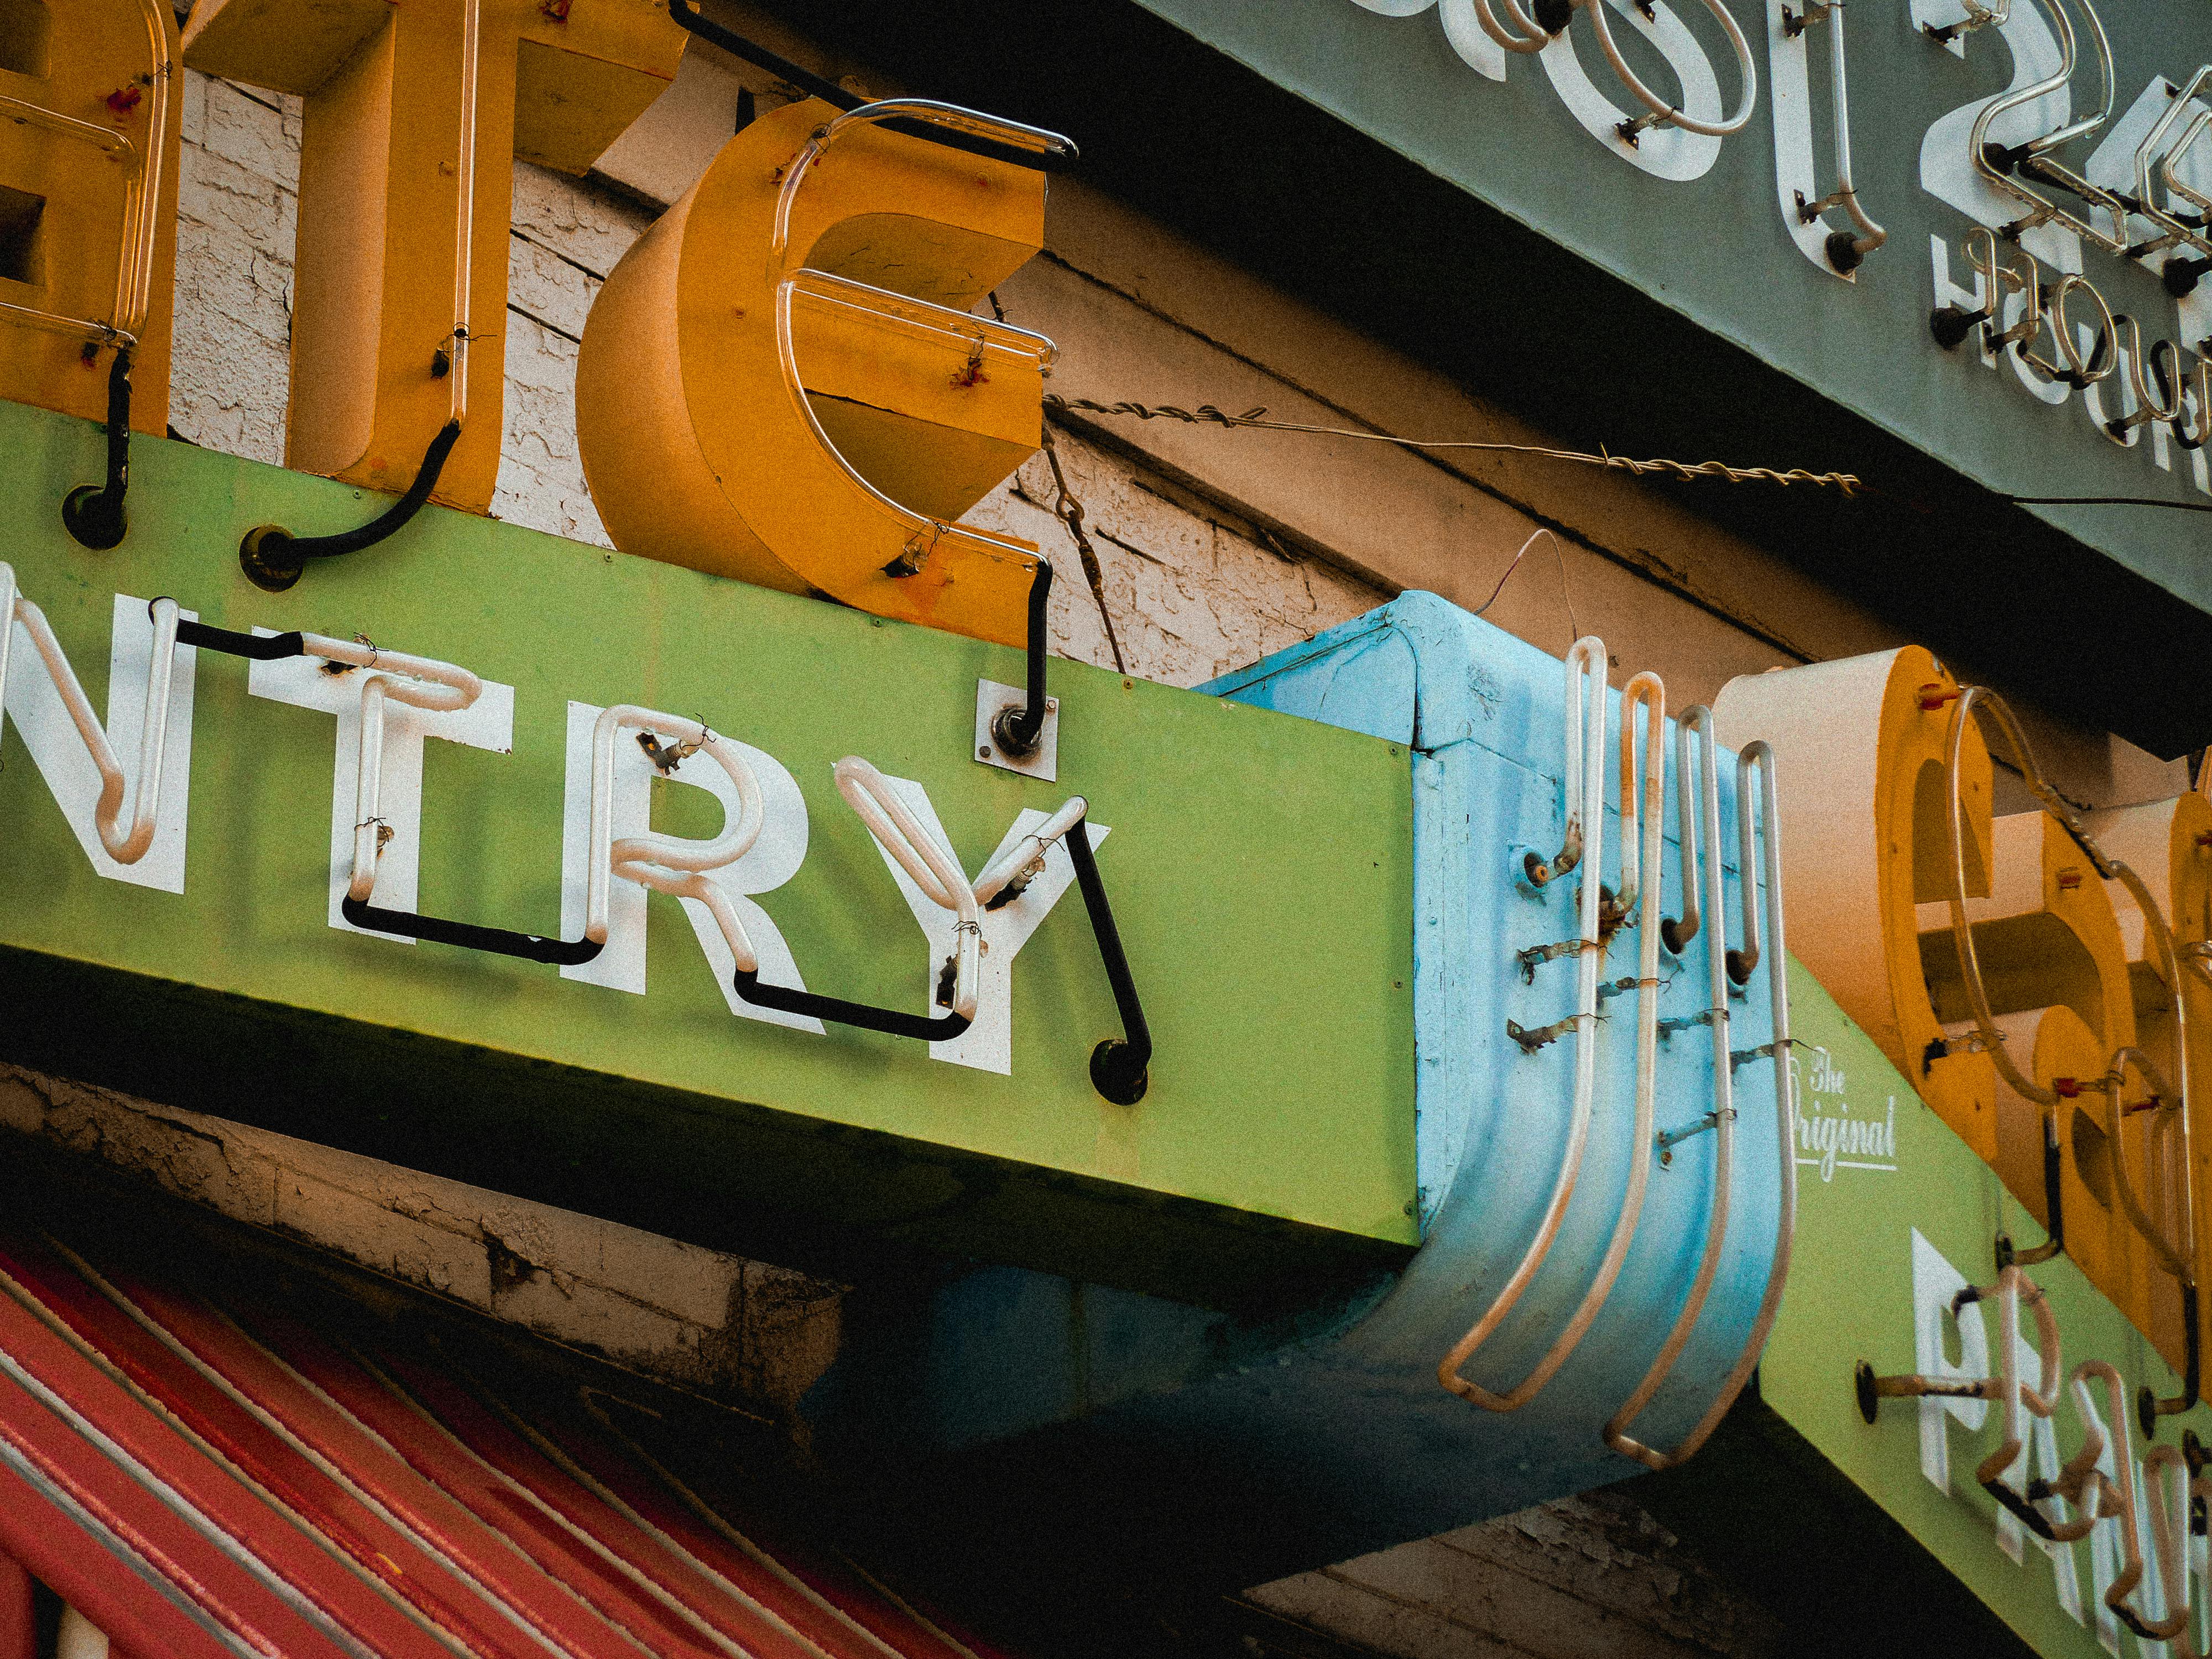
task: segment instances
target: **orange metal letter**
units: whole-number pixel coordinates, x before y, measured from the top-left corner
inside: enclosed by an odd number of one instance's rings
[[[130,348],[133,359],[132,426],[159,435],[167,429],[180,107],[173,79],[178,37],[167,0],[16,0],[0,10],[0,320],[20,326],[0,331],[0,397],[97,420],[107,416],[107,377],[98,347]]]
[[[586,170],[672,79],[686,37],[651,0],[579,0],[560,8],[534,0],[201,0],[183,39],[184,58],[192,68],[305,97],[287,465],[395,492],[410,483],[432,439],[451,418],[463,424],[433,499],[479,514],[489,509],[499,462],[502,429],[504,325],[514,156],[575,173]]]
[[[1040,443],[1042,380],[1054,349],[1043,338],[967,312],[1041,249],[1046,191],[1042,172],[886,128],[875,116],[945,107],[896,101],[842,116],[812,100],[763,116],[730,142],[696,185],[638,242],[607,281],[588,321],[578,374],[578,435],[593,498],[611,537],[623,550],[797,592],[823,593],[865,610],[1001,643],[1021,644],[1037,554],[1032,544],[952,523],[1032,453]],[[990,131],[988,118],[951,111],[947,121]],[[1065,143],[1039,133],[1040,151]]]

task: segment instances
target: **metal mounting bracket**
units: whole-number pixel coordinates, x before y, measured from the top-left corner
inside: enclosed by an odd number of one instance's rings
[[[976,761],[1044,781],[1057,781],[1058,699],[1047,697],[1043,723],[1032,752],[1019,757],[1007,753],[992,727],[1002,711],[1025,708],[1028,697],[1024,690],[988,680],[978,680],[973,743]]]

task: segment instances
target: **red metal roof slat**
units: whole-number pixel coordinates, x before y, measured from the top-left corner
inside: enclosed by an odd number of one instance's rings
[[[31,1575],[22,1565],[11,1557],[0,1553],[0,1659],[37,1659],[37,1641]]]
[[[890,1600],[824,1568],[819,1559],[790,1545],[750,1517],[741,1528],[624,1436],[612,1422],[601,1416],[597,1436],[569,1425],[540,1422],[535,1425],[556,1447],[641,1517],[836,1654],[859,1650],[916,1659],[978,1659],[974,1650],[919,1620]]]
[[[111,1638],[111,1655],[120,1645],[167,1659],[233,1659],[252,1650],[228,1645],[182,1612],[157,1584],[112,1553],[109,1543],[57,1508],[47,1492],[0,1461],[0,1549],[88,1615]]]
[[[501,1529],[535,1560],[654,1654],[683,1654],[690,1659],[732,1659],[731,1654],[617,1565],[525,1487],[503,1479],[397,1390],[295,1322],[273,1317],[262,1322],[257,1334],[268,1346],[385,1440],[422,1476],[432,1480],[489,1525]]]
[[[526,1486],[575,1526],[684,1602],[698,1616],[762,1659],[848,1659],[855,1644],[826,1644],[792,1626],[672,1538],[640,1523],[630,1510],[566,1469],[464,1387],[446,1377],[390,1356],[379,1355],[380,1363],[461,1443],[511,1480]],[[872,1651],[854,1659],[883,1659]]]
[[[222,1389],[68,1266],[40,1250],[0,1249],[0,1267],[51,1313],[276,1500],[313,1525],[355,1562],[468,1651],[490,1659],[543,1659],[546,1649],[405,1528],[386,1517]]]
[[[384,1659],[450,1659],[450,1652],[349,1570],[331,1571],[330,1544],[319,1534],[301,1529],[177,1432],[173,1424],[130,1393],[43,1322],[12,1294],[0,1295],[0,1347],[69,1401],[70,1405],[271,1572],[307,1597],[320,1613]]]
[[[115,1274],[115,1285],[191,1351],[319,1455],[346,1471],[349,1479],[549,1639],[557,1650],[586,1659],[638,1659],[639,1644],[609,1625],[563,1583],[538,1566],[516,1545],[418,1473],[385,1441],[285,1362],[210,1308],[138,1279]]]
[[[124,1466],[54,1412],[14,1375],[0,1376],[0,1437],[23,1462],[130,1551],[151,1565],[176,1591],[257,1651],[289,1659],[353,1659],[185,1517],[173,1510],[142,1473]],[[105,1540],[94,1571],[73,1571],[54,1587],[98,1623],[106,1603],[101,1580],[129,1577],[115,1571],[116,1542]],[[52,1505],[42,1504],[20,1516],[0,1518],[0,1546],[26,1561],[33,1559],[24,1534],[38,1530]]]
[[[721,1506],[726,1482],[710,1474],[711,1504],[681,1474],[721,1431],[704,1420],[705,1442],[683,1437],[689,1407],[667,1419],[618,1394],[547,1387],[500,1350],[480,1377],[431,1346],[383,1337],[360,1347],[289,1313],[234,1307],[228,1279],[216,1303],[57,1244],[0,1234],[0,1659],[25,1659],[21,1567],[41,1577],[109,1636],[116,1659],[984,1659],[840,1557],[814,1555]]]

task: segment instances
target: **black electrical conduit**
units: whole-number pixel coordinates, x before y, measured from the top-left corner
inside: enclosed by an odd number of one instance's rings
[[[64,528],[81,545],[94,550],[109,550],[119,544],[128,530],[125,509],[128,483],[130,427],[132,394],[131,379],[132,347],[118,346],[108,377],[106,429],[106,475],[104,485],[81,485],[69,491],[60,510]]]
[[[703,16],[690,0],[667,0],[670,18],[693,34],[843,112],[857,109],[870,101]],[[885,129],[929,141],[945,147],[1032,170],[1051,171],[1073,157],[1022,149],[915,118],[900,117],[881,122]]]
[[[972,1022],[969,1017],[950,1012],[933,1017],[877,1007],[804,990],[761,982],[757,971],[739,969],[734,975],[734,987],[739,997],[749,1004],[799,1015],[808,1016],[895,1036],[928,1042],[949,1041],[966,1032]]]
[[[1097,1043],[1090,1060],[1090,1075],[1098,1094],[1114,1103],[1133,1106],[1146,1093],[1153,1043],[1084,821],[1079,817],[1064,836],[1125,1034]],[[341,902],[341,915],[356,927],[556,965],[579,965],[594,959],[603,948],[597,941],[570,941],[388,909],[349,897]],[[950,1012],[933,1018],[762,982],[757,970],[738,969],[732,982],[740,999],[757,1006],[926,1042],[951,1041],[969,1029],[970,1018]],[[191,620],[179,621],[177,642],[257,660],[278,660],[306,654],[300,631],[262,637]],[[1043,714],[1043,611],[1052,568],[1041,561],[1030,601],[1030,707],[1006,710],[1001,717],[1033,715],[1041,728]]]
[[[1102,1097],[1116,1104],[1133,1105],[1142,1099],[1148,1086],[1148,1067],[1153,1052],[1152,1041],[1094,857],[1085,821],[1079,820],[1067,831],[1066,842],[1126,1036],[1103,1040],[1093,1049],[1089,1067],[1094,1087]]]
[[[283,592],[297,584],[309,559],[342,556],[380,543],[404,526],[429,499],[451,452],[462,434],[461,422],[450,419],[432,440],[413,483],[398,501],[373,520],[352,531],[321,537],[297,537],[275,524],[258,526],[247,533],[240,544],[240,567],[254,585],[268,592]]]
[[[571,941],[390,909],[349,896],[341,902],[341,914],[349,924],[367,930],[476,950],[551,965],[580,965],[593,960],[603,949],[601,943],[586,939]],[[264,636],[237,632],[190,620],[179,621],[177,642],[264,662],[306,655],[303,635],[298,631]]]
[[[1049,562],[1039,557],[1028,598],[1024,704],[1003,708],[994,718],[989,729],[1002,755],[1020,761],[1038,751],[1048,713],[1047,674],[1048,602],[1054,573]]]

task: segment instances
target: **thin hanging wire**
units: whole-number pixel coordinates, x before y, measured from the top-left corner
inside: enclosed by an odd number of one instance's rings
[[[1462,450],[1524,453],[1627,471],[1636,475],[1656,472],[1685,479],[1718,478],[1733,483],[1763,482],[1785,486],[1798,483],[1834,487],[1847,495],[1863,484],[1856,475],[1838,471],[1814,473],[1799,468],[1783,471],[1765,467],[1738,467],[1715,461],[1688,464],[1668,459],[1646,459],[1503,441],[1409,439],[1389,434],[1269,420],[1264,405],[1232,416],[1209,404],[1193,410],[1170,405],[1148,405],[1127,401],[1113,404],[1047,394],[1046,408],[1143,419],[1166,418],[1188,422],[1338,437],[1425,451]]]
[[[1486,599],[1472,614],[1480,617],[1497,601],[1504,586],[1530,549],[1540,538],[1550,538],[1558,568],[1562,598],[1569,622],[1571,640],[1582,638],[1582,634],[1575,617],[1564,558],[1563,547],[1558,536],[1548,526],[1540,526],[1527,538],[1515,554]]]
[[[1071,489],[1055,447],[1052,425],[1048,418],[1041,422],[1041,446],[1053,473],[1056,495],[1051,509],[1069,532],[1106,635],[1116,672],[1127,674],[1127,669],[1104,592],[1102,565],[1086,532],[1084,505]],[[1006,323],[1008,314],[994,289],[988,291],[986,297],[997,322]],[[1048,409],[1059,400],[1047,395],[1043,402]]]
[[[1055,445],[1052,426],[1048,420],[1041,424],[1042,449],[1054,477],[1056,496],[1051,510],[1067,529],[1074,543],[1085,578],[1100,617],[1117,672],[1127,673],[1126,663],[1103,589],[1103,568],[1085,528],[1084,506],[1070,488]]]

